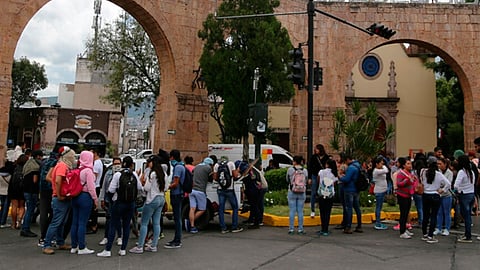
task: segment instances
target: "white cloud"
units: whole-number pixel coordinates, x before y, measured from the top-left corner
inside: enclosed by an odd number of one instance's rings
[[[35,15],[26,26],[18,43],[15,54],[15,58],[26,57],[39,63],[45,66],[49,85],[46,90],[39,92],[39,96],[58,95],[58,85],[61,83],[73,83],[76,63],[76,57],[84,52],[86,40],[94,33],[92,28],[94,13],[93,7],[94,1],[78,0],[53,0],[48,3],[41,9]],[[102,3],[102,24],[113,21],[122,11],[122,9],[108,1],[104,0]]]

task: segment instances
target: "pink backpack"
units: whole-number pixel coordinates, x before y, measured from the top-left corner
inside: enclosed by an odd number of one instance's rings
[[[306,191],[306,178],[303,169],[298,169],[294,167],[293,167],[295,171],[294,171],[292,179],[291,188],[292,192],[297,193],[305,193]]]

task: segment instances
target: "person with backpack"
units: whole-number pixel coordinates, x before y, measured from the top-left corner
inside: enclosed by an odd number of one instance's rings
[[[85,239],[87,222],[90,214],[90,210],[92,207],[92,204],[95,209],[98,201],[95,188],[95,176],[93,170],[93,166],[94,156],[92,152],[88,151],[82,151],[80,154],[79,160],[80,166],[79,179],[82,186],[82,190],[80,194],[72,199],[72,207],[73,215],[71,229],[71,242],[72,246],[71,250],[71,254],[85,255],[94,253],[94,250],[87,249]]]
[[[303,225],[304,223],[303,219],[304,217],[303,213],[304,205],[306,197],[306,189],[308,174],[308,170],[302,167],[303,157],[299,156],[295,156],[293,159],[293,165],[287,171],[286,178],[289,188],[287,196],[289,209],[289,227],[288,234],[293,236],[294,232],[294,228],[295,214],[298,218],[298,229],[297,233],[300,235],[304,235],[305,233]]]
[[[344,175],[338,179],[343,183],[344,196],[345,210],[346,210],[345,217],[345,228],[343,233],[348,234],[352,234],[353,232],[351,228],[352,224],[353,208],[355,210],[357,217],[357,226],[354,231],[359,233],[363,233],[362,226],[362,215],[359,202],[359,192],[357,189],[355,184],[359,177],[360,173],[361,167],[360,163],[356,160],[354,160],[352,156],[346,153],[345,157],[346,163],[348,166]]]
[[[173,169],[172,177],[172,181],[169,185],[170,195],[170,201],[173,212],[173,216],[175,229],[175,234],[173,239],[164,245],[164,248],[170,249],[174,249],[182,247],[181,239],[182,235],[182,204],[184,196],[184,191],[182,187],[185,183],[186,168],[181,160],[180,151],[176,149],[172,149],[169,154],[170,158],[170,164]]]
[[[44,241],[48,227],[52,219],[53,215],[53,210],[51,205],[52,201],[52,187],[51,180],[47,177],[49,173],[54,168],[58,161],[58,153],[53,151],[49,154],[49,158],[43,161],[40,167],[39,188],[39,192],[40,194],[39,199],[40,221],[40,238],[38,242],[38,247],[43,247]]]
[[[32,152],[32,156],[25,164],[23,168],[23,186],[24,196],[27,208],[23,220],[22,227],[20,232],[20,236],[27,237],[37,237],[37,234],[31,231],[30,226],[37,205],[39,192],[39,183],[40,167],[43,156],[43,152],[40,150],[36,150]]]
[[[71,200],[62,195],[61,192],[62,185],[66,178],[68,171],[72,169],[76,163],[75,156],[75,151],[66,146],[59,148],[60,159],[59,160],[53,169],[51,174],[52,180],[52,203],[53,215],[52,220],[47,230],[42,251],[45,255],[51,255],[55,253],[54,249],[52,247],[52,241],[55,240],[59,250],[70,250],[72,246],[65,244],[65,239],[64,230],[71,208]]]
[[[113,203],[110,229],[109,230],[108,241],[103,251],[97,254],[98,257],[111,257],[111,250],[116,232],[114,228],[121,227],[122,229],[122,244],[118,253],[120,257],[126,255],[126,246],[127,246],[130,233],[130,223],[134,214],[136,204],[135,203],[138,194],[143,192],[143,188],[138,176],[134,169],[134,163],[132,157],[126,156],[122,161],[122,170],[114,174],[108,189],[108,192],[113,194],[112,199]]]
[[[308,169],[309,175],[308,179],[308,184],[311,185],[311,198],[310,196],[311,212],[310,217],[313,218],[315,217],[315,206],[318,188],[319,186],[317,177],[320,170],[324,169],[327,161],[329,157],[326,152],[324,146],[321,144],[317,144],[314,149],[314,154],[310,157],[308,165]]]
[[[375,222],[374,229],[379,230],[385,230],[389,228],[385,224],[381,223],[381,213],[384,201],[385,196],[388,188],[387,178],[387,174],[389,174],[389,170],[384,164],[384,156],[377,156],[373,161],[373,169],[372,176],[374,187],[373,191],[375,196],[376,201],[375,216]]]
[[[333,203],[335,192],[334,184],[338,181],[338,176],[337,165],[336,160],[330,159],[326,161],[325,169],[320,170],[318,174],[319,186],[317,193],[319,197],[319,207],[321,222],[321,229],[317,234],[324,236],[329,236],[329,226],[331,211]]]
[[[220,163],[216,163],[213,169],[214,175],[213,177],[219,184],[217,191],[219,202],[219,219],[221,231],[222,234],[227,233],[228,231],[224,218],[225,203],[228,200],[232,208],[232,223],[231,232],[235,233],[243,231],[243,228],[238,227],[238,210],[239,208],[237,199],[235,193],[234,185],[234,181],[238,178],[238,172],[235,167],[235,163],[226,159],[222,159]]]
[[[10,182],[8,190],[8,194],[11,205],[12,229],[20,229],[20,224],[23,217],[25,213],[25,199],[23,189],[23,179],[24,177],[23,172],[23,168],[25,164],[28,160],[28,156],[22,153],[16,160],[15,169]]]
[[[187,231],[194,234],[199,232],[195,225],[195,220],[202,216],[205,211],[206,211],[207,205],[206,187],[208,183],[212,173],[213,160],[207,156],[201,163],[196,166],[193,171],[193,186],[192,191],[189,196],[189,202],[190,206],[189,213],[189,217],[186,223]]]

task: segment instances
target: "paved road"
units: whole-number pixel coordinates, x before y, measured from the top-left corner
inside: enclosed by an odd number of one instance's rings
[[[183,247],[175,250],[160,248],[157,253],[129,254],[124,257],[117,256],[118,247],[114,245],[111,258],[99,258],[94,255],[72,255],[65,251],[58,251],[53,255],[43,255],[41,249],[37,247],[37,239],[20,237],[17,231],[10,229],[0,229],[0,270],[23,269],[197,269],[272,269],[276,270],[287,269],[367,269],[371,270],[400,269],[434,269],[438,270],[449,269],[477,269],[480,264],[480,240],[470,244],[455,243],[456,235],[445,237],[439,237],[439,244],[427,244],[420,239],[420,229],[414,229],[415,238],[407,240],[399,239],[399,233],[390,229],[385,231],[375,231],[370,223],[364,226],[364,233],[346,235],[334,230],[329,237],[319,237],[314,233],[319,227],[306,227],[307,235],[288,235],[285,227],[265,227],[255,230],[246,230],[240,233],[219,234],[219,225],[214,223],[206,230],[195,235],[184,234]],[[88,247],[99,251],[103,248],[96,243],[102,238],[103,230],[95,235],[87,235]],[[173,234],[171,222],[166,222],[166,238],[161,240],[159,244],[163,245],[166,241],[171,239]],[[38,232],[39,227],[35,224],[31,230]],[[473,222],[480,225],[480,218],[476,217]],[[131,237],[129,247],[137,240]],[[473,231],[479,233],[478,225]]]

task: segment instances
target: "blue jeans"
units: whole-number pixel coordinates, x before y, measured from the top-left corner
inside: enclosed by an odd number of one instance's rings
[[[182,217],[181,219],[182,212],[181,214],[182,208],[183,194],[172,194],[171,192],[170,196],[170,200],[173,212],[173,216],[175,227],[175,235],[173,240],[171,241],[174,243],[181,243],[182,233]]]
[[[64,235],[64,227],[68,217],[71,207],[71,200],[59,200],[58,197],[53,197],[52,200],[53,217],[47,231],[44,244],[44,248],[48,248],[51,247],[51,243],[55,238],[57,245],[61,246],[65,244]]]
[[[356,209],[355,210],[357,217],[357,228],[361,228],[362,222],[362,215],[359,203],[359,193],[357,192],[344,192],[344,200],[346,212],[345,228],[351,228],[352,224],[353,209]]]
[[[8,199],[8,195],[0,195],[0,204],[1,208],[0,215],[0,225],[5,225],[6,223],[10,205],[10,200]]]
[[[111,228],[116,228],[121,227],[123,232],[121,250],[125,250],[128,243],[130,232],[130,223],[132,219],[134,213],[135,207],[135,202],[123,202],[115,201],[113,204],[112,209],[111,226],[109,231],[108,240],[105,250],[110,251],[112,247],[113,241],[115,237],[116,231]],[[91,208],[87,209],[90,213]]]
[[[22,228],[23,231],[30,231],[30,226],[38,200],[38,194],[30,193],[26,193],[25,191],[24,195],[26,206],[27,208],[24,216]]]
[[[224,190],[218,189],[217,192],[218,197],[219,201],[219,218],[220,226],[222,230],[226,230],[227,228],[225,224],[224,216],[225,206],[226,200],[228,200],[232,208],[232,229],[237,229],[238,227],[238,204],[234,190]]]
[[[152,220],[153,230],[153,234],[152,247],[157,247],[159,235],[160,235],[160,224],[161,212],[163,208],[165,201],[165,197],[158,195],[148,204],[144,204],[142,211],[141,225],[140,230],[140,234],[138,242],[138,247],[144,247],[145,239],[147,235],[149,221]]]
[[[89,193],[85,192],[81,192],[79,196],[73,198],[72,203],[72,210],[73,212],[71,229],[70,233],[71,237],[71,246],[75,248],[84,249],[86,245],[85,240],[87,221],[88,221],[93,203],[93,201]]]
[[[465,226],[465,236],[467,239],[471,239],[471,226],[472,222],[471,215],[471,206],[474,201],[474,193],[469,193],[467,194],[459,194],[460,212],[463,218],[464,218]]]
[[[441,201],[437,216],[437,229],[440,230],[442,229],[442,225],[444,225],[446,230],[450,231],[451,223],[451,214],[450,216],[452,205],[452,196],[449,196],[445,197],[441,197]]]
[[[423,202],[422,195],[417,194],[413,194],[412,196],[415,204],[416,210],[417,208],[418,223],[421,225],[423,222]]]
[[[290,190],[288,190],[287,199],[288,199],[289,213],[289,229],[290,231],[294,230],[294,226],[295,214],[297,214],[298,218],[298,229],[299,231],[303,231],[304,216],[303,214],[304,206],[306,198],[306,194],[304,193],[294,193]]]
[[[375,224],[377,225],[381,225],[381,213],[384,201],[384,198],[386,193],[384,192],[382,193],[375,193],[376,203],[375,216],[376,220]]]
[[[310,202],[311,208],[311,212],[315,212],[315,206],[317,193],[318,187],[318,182],[317,175],[312,175],[311,192]]]

